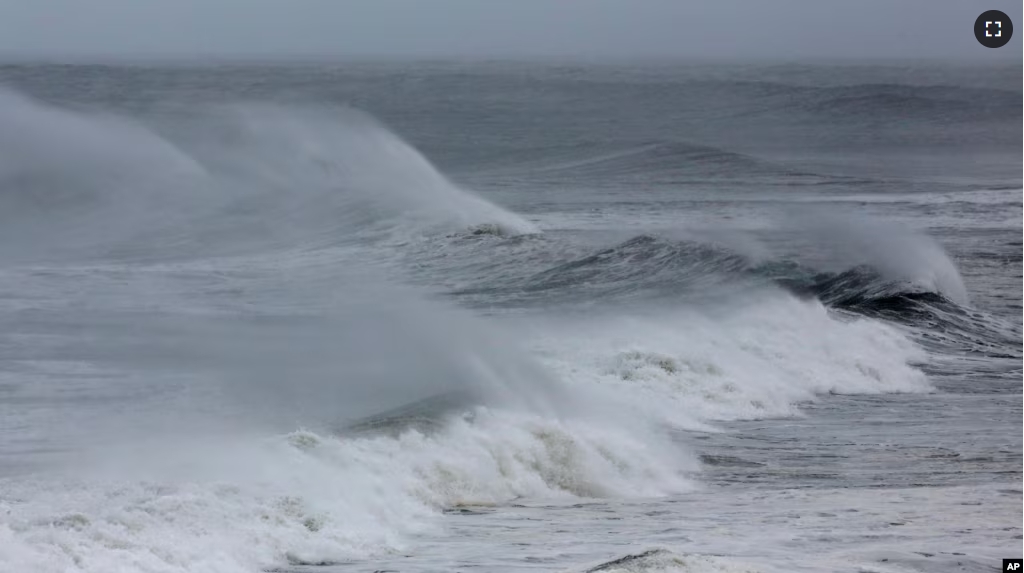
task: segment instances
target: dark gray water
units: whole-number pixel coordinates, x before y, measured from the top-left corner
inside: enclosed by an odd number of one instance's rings
[[[1021,551],[1021,69],[928,65],[754,66],[660,65],[608,66],[427,62],[193,66],[0,65],[0,510],[0,571],[454,571],[582,571],[988,571]]]

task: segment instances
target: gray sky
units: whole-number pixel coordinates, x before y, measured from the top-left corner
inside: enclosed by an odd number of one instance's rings
[[[0,0],[0,56],[82,59],[110,57],[143,58],[342,56],[489,57],[676,57],[694,59],[919,58],[1003,60],[1021,57],[1022,5],[1020,0],[702,0],[251,0]],[[984,48],[973,38],[973,21],[986,9],[1001,9],[1013,19],[1017,29],[1009,45],[996,50]]]

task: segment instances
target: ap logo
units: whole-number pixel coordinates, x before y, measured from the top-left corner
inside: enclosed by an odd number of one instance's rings
[[[1003,565],[1002,570],[1003,572],[1018,573],[1024,572],[1024,559],[1003,559]]]

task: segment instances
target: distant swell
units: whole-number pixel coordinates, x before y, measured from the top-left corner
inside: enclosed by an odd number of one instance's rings
[[[818,183],[826,177],[792,168],[750,155],[713,146],[677,140],[660,140],[641,143],[631,147],[609,149],[597,144],[561,149],[544,149],[545,155],[534,159],[524,158],[518,166],[488,170],[487,174],[490,178],[510,174],[533,181],[585,181],[599,188],[605,181],[620,184],[625,181],[650,182],[692,182],[705,180],[711,177],[740,180],[749,176],[759,177],[778,176],[790,178],[794,184]]]
[[[1003,112],[1020,114],[1019,95],[1007,91],[974,89],[939,85],[921,86],[886,84],[862,84],[849,86],[815,89],[804,101],[804,108],[808,111],[838,116],[897,115],[904,120],[927,117],[949,120],[956,119],[969,119],[999,110]]]
[[[566,161],[552,165],[535,167],[539,172],[562,172],[567,171],[578,172],[594,175],[622,175],[637,172],[647,174],[668,168],[684,169],[691,165],[698,165],[728,167],[753,167],[759,162],[748,156],[705,145],[699,145],[678,141],[665,141],[646,144],[632,148]]]

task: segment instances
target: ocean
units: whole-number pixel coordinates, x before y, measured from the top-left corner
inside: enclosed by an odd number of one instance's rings
[[[791,64],[323,61],[207,64],[0,64],[0,572],[327,572],[906,572],[993,571],[1022,550],[1022,67],[890,62]]]

